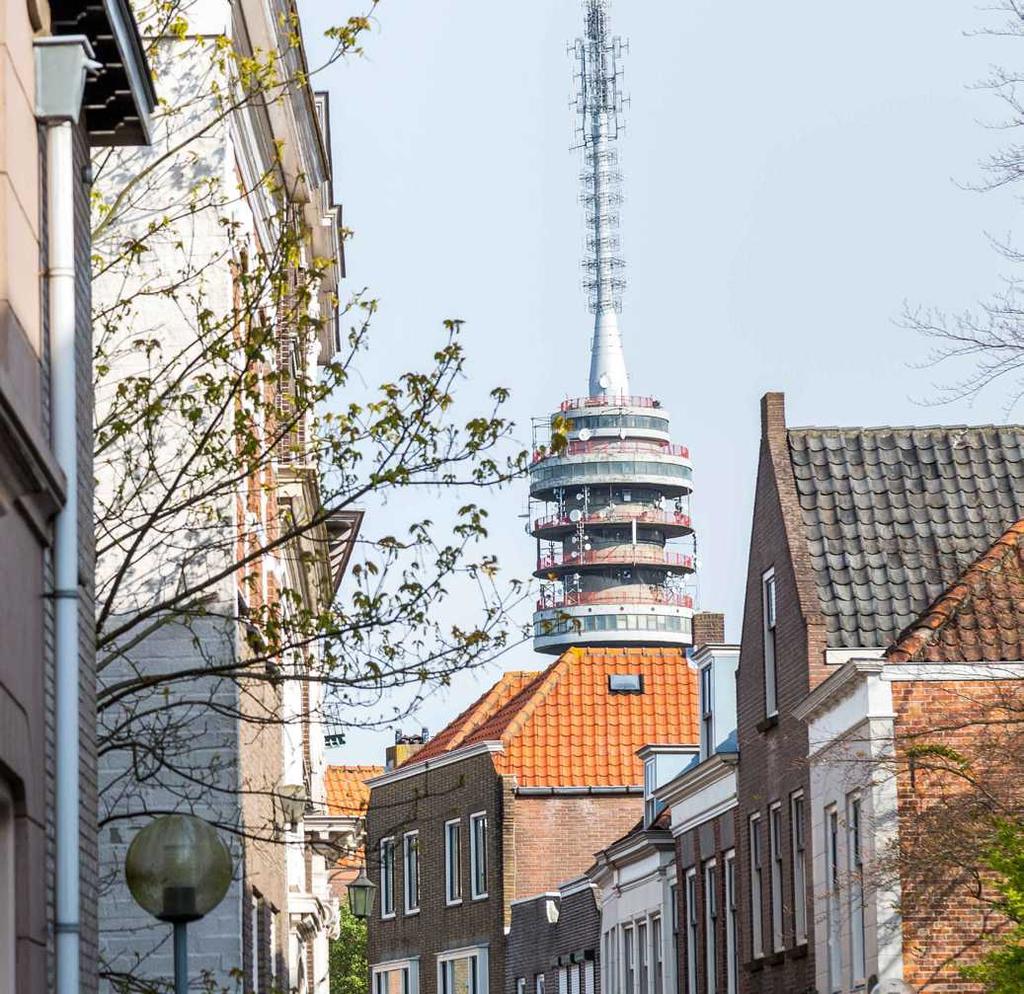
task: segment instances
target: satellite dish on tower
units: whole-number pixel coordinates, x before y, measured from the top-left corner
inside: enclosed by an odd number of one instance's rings
[[[606,390],[609,386],[611,381],[609,375],[606,373],[602,373],[598,381],[601,388]]]
[[[582,519],[583,515],[581,509],[575,508],[570,511],[569,516],[570,521],[574,523],[578,522]]]
[[[582,441],[586,442],[591,438],[592,434],[591,430],[587,428],[582,428],[578,433],[578,438]]]

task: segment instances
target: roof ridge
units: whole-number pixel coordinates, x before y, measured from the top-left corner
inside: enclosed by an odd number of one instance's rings
[[[787,426],[786,431],[790,433],[825,432],[839,431],[864,433],[869,432],[922,431],[941,431],[945,432],[995,430],[1013,430],[1024,431],[1024,424],[999,424],[991,423],[979,425],[957,424],[949,425],[937,424],[915,425],[817,425]]]
[[[511,701],[516,699],[533,681],[529,681],[496,711],[490,707],[501,692],[516,680],[533,671],[518,670],[504,672],[497,682],[464,713],[466,717],[460,728],[452,737],[446,748],[446,752],[456,748],[471,734],[506,708]]]
[[[1013,553],[1019,554],[1024,543],[1024,518],[1020,518],[1012,525],[979,557],[964,570],[953,584],[946,588],[914,622],[900,633],[895,642],[886,650],[885,658],[897,662],[910,661],[930,644],[942,628],[964,608],[976,591],[978,585],[990,574],[1003,568],[1006,558]]]
[[[547,699],[552,689],[560,677],[561,664],[569,657],[573,660],[584,652],[578,647],[570,647],[550,665],[540,681],[532,683],[524,690],[532,688],[530,695],[516,715],[509,722],[502,733],[501,741],[505,743],[519,733],[542,701]]]

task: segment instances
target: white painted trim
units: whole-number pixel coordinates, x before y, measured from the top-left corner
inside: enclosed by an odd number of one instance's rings
[[[449,907],[459,906],[463,903],[462,892],[462,817],[447,820],[444,824],[444,851],[445,905]],[[452,825],[459,825],[459,864],[458,897],[453,900],[450,896],[452,891],[450,869],[450,834],[449,830]]]
[[[697,793],[711,784],[735,771],[739,756],[737,752],[716,752],[695,766],[689,766],[674,778],[655,790],[654,796],[666,804],[673,805]]]
[[[489,895],[487,890],[476,892],[476,876],[477,850],[476,833],[474,829],[474,822],[480,819],[484,821],[484,868],[485,884],[489,889],[489,877],[491,868],[488,863],[487,842],[487,837],[489,829],[488,822],[488,814],[486,810],[470,813],[468,820],[469,827],[470,873],[470,896],[473,901],[486,899]]]
[[[833,706],[840,699],[851,693],[862,677],[881,674],[885,667],[881,661],[855,659],[845,663],[808,694],[793,708],[792,713],[798,720],[805,721],[820,711]]]
[[[825,658],[826,665],[837,667],[853,659],[881,659],[887,649],[874,647],[864,647],[860,648],[842,648],[826,649]]]
[[[426,771],[480,755],[500,753],[504,751],[504,745],[499,741],[487,741],[457,749],[437,757],[397,768],[365,781],[368,787],[382,786],[399,780],[418,775]]]

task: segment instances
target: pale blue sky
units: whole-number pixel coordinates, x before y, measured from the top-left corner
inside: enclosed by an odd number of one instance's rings
[[[1000,137],[977,123],[999,117],[994,97],[968,89],[995,62],[1021,61],[1024,43],[965,36],[984,16],[968,2],[866,0],[854,6],[795,0],[785,4],[617,0],[612,9],[613,30],[631,40],[624,85],[632,100],[619,156],[625,175],[622,239],[629,280],[621,321],[634,392],[658,396],[672,413],[675,440],[692,448],[703,607],[726,610],[729,637],[738,638],[758,438],[758,399],[765,390],[785,390],[790,424],[976,423],[1003,420],[998,394],[974,406],[921,407],[936,374],[912,368],[928,345],[896,323],[905,300],[962,310],[995,289],[1005,267],[985,240],[1018,226],[1016,202],[1007,194],[981,196],[958,189],[955,182],[978,178],[976,162]],[[583,232],[568,104],[571,71],[565,47],[582,25],[577,1],[382,0],[365,59],[331,68],[315,85],[331,90],[337,195],[355,235],[347,250],[350,289],[366,285],[380,298],[376,351],[365,373],[372,383],[424,353],[443,317],[463,317],[471,360],[469,399],[498,382],[514,391],[511,408],[528,445],[530,416],[546,414],[563,396],[585,393],[591,320],[579,282]],[[529,574],[534,544],[521,530],[526,483],[492,500],[493,547],[509,573]],[[416,722],[437,730],[496,677],[493,667],[432,698]],[[303,0],[304,33],[312,64],[325,49],[321,31],[359,8],[355,0]],[[331,758],[347,762],[379,761],[392,732],[358,733]],[[501,661],[509,668],[541,667],[548,661],[524,647]],[[382,531],[394,508],[369,509]]]

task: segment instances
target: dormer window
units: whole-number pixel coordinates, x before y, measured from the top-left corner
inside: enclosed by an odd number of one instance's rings
[[[700,756],[701,760],[708,758],[714,750],[713,709],[713,673],[712,664],[709,660],[699,671],[700,677],[699,701],[701,718],[700,741]]]

